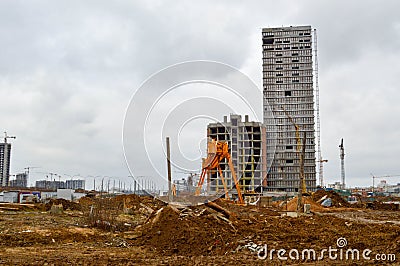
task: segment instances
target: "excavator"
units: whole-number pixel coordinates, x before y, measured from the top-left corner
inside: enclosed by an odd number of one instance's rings
[[[228,189],[220,166],[220,162],[227,159],[233,179],[238,195],[238,204],[244,205],[244,201],[236,174],[233,165],[229,151],[228,142],[219,141],[209,138],[207,146],[207,158],[203,158],[202,165],[202,170],[201,174],[196,190],[195,195],[200,195],[200,193],[204,180],[207,175],[208,171],[214,169],[218,169],[219,175],[223,184],[225,193],[225,198],[229,199]]]

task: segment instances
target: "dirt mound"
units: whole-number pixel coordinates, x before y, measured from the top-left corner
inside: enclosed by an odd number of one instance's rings
[[[45,205],[45,210],[48,211],[51,209],[52,205],[57,205],[62,204],[64,210],[74,210],[81,211],[82,209],[81,205],[78,203],[63,199],[52,199],[47,203]]]
[[[327,197],[325,198],[330,198],[332,201],[332,206],[335,207],[351,207],[351,204],[350,204],[342,197],[337,193],[334,191],[327,191],[320,189],[322,190],[317,190],[312,196],[312,200],[316,202],[322,202],[319,200],[325,196]]]
[[[81,197],[78,201],[81,206],[89,206],[93,204],[94,200],[93,198],[89,197],[88,197],[84,196],[86,197]]]
[[[312,213],[313,212],[323,212],[327,209],[314,201],[309,197],[303,196],[303,204],[310,204]],[[290,211],[297,211],[297,205],[298,199],[299,198],[295,197],[287,203],[287,210]],[[286,209],[286,206],[283,206],[283,209]]]
[[[371,203],[370,203],[368,207],[375,210],[388,210],[395,211],[399,210],[399,206],[398,204],[390,203],[385,203],[376,201]]]
[[[138,241],[142,245],[150,246],[160,253],[167,255],[173,254],[186,256],[212,254],[220,254],[224,252],[226,245],[235,233],[234,228],[206,208],[200,208],[188,211],[198,213],[192,216],[184,213],[186,212],[179,212],[168,206],[162,209],[155,220],[144,225],[140,230],[143,235]]]
[[[111,202],[114,204],[122,206],[124,208],[139,208],[144,206],[142,205],[145,205],[150,208],[154,209],[158,209],[166,205],[165,203],[155,198],[148,196],[139,196],[134,194],[130,194],[128,195],[119,195],[113,198],[110,198]]]

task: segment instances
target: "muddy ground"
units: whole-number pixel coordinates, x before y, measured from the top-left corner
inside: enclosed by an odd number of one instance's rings
[[[28,207],[6,206],[0,211],[0,265],[221,265],[310,264],[308,265],[351,264],[361,265],[377,263],[375,255],[395,254],[395,260],[385,261],[384,264],[397,265],[400,260],[400,211],[357,209],[346,206],[327,208],[320,207],[312,197],[305,199],[312,203],[312,214],[299,217],[282,216],[286,207],[271,207],[239,206],[220,200],[215,202],[230,213],[223,213],[207,206],[187,207],[168,206],[160,201],[148,197],[128,196],[120,196],[116,198],[104,199],[96,199],[82,198],[79,204],[62,201]],[[320,251],[330,247],[346,252],[348,248],[361,250],[371,249],[370,260],[364,259],[360,254],[360,260],[343,258],[330,259],[326,253],[320,260]],[[256,254],[264,255],[261,249],[266,243],[269,256],[272,249],[285,249],[288,254],[292,248],[300,251],[299,259],[279,260],[276,252],[262,261]],[[316,250],[317,258],[301,258],[301,252],[306,249]],[[50,209],[53,204],[63,204],[64,211],[60,213]],[[338,247],[338,238],[345,238],[346,245]]]

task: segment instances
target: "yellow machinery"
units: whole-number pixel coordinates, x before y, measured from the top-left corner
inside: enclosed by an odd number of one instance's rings
[[[196,190],[195,195],[200,195],[201,188],[204,182],[204,180],[209,170],[218,169],[219,174],[225,191],[225,195],[227,199],[229,198],[227,185],[223,176],[222,171],[220,166],[220,162],[225,159],[227,159],[233,179],[238,195],[238,204],[244,204],[244,202],[238,181],[233,165],[229,151],[228,143],[224,142],[216,141],[212,139],[209,139],[207,147],[207,158],[203,158],[202,167],[202,171]]]
[[[300,180],[301,184],[302,194],[308,194],[307,191],[304,173],[304,163],[306,139],[306,135],[304,135],[303,146],[302,148],[302,145],[299,130],[299,126],[295,123],[292,117],[284,110],[285,113],[295,128],[296,139],[297,145],[297,151],[299,155],[300,161]]]

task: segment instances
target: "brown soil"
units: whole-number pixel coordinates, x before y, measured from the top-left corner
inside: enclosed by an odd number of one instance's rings
[[[45,205],[45,210],[48,211],[51,209],[52,205],[58,205],[62,204],[64,210],[78,210],[78,211],[82,210],[81,205],[78,203],[70,201],[63,199],[52,199],[47,203]]]
[[[302,249],[311,248],[321,250],[330,246],[336,247],[336,240],[340,237],[345,237],[349,248],[371,249],[375,252],[399,254],[400,250],[400,227],[394,221],[399,219],[399,212],[340,208],[324,208],[307,196],[304,201],[311,204],[313,215],[294,218],[281,216],[281,211],[276,208],[258,208],[254,206],[240,206],[218,199],[216,203],[233,213],[229,218],[207,206],[187,207],[173,207],[148,197],[128,196],[119,196],[115,198],[99,199],[82,198],[78,203],[60,202],[69,206],[63,214],[56,215],[41,211],[0,211],[0,265],[23,264],[43,265],[47,264],[62,265],[66,264],[99,265],[221,265],[248,264],[263,265],[269,261],[258,260],[256,252],[251,252],[248,247],[252,243],[260,246],[267,244],[269,248]],[[324,265],[333,263],[331,261],[323,260],[312,264]],[[294,199],[287,204],[289,208],[298,201]],[[305,261],[289,261],[286,263],[299,263]],[[361,260],[359,266],[370,262]],[[281,263],[275,258],[271,264]],[[366,222],[377,219],[380,223]],[[328,209],[331,213],[322,213]]]

